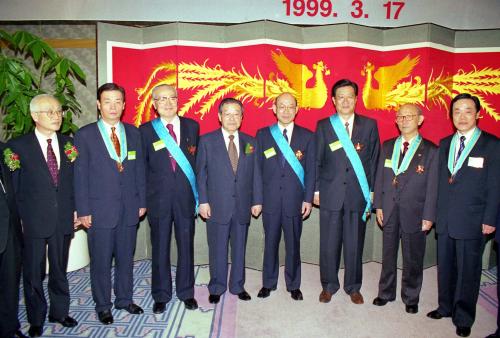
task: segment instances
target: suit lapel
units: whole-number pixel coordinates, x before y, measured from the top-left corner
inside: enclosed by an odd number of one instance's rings
[[[353,143],[353,144],[358,140],[358,136],[360,133],[360,129],[362,129],[362,123],[358,117],[356,113],[355,112],[354,117],[353,126],[351,135],[351,139]]]
[[[118,173],[118,171],[116,163],[109,155],[107,148],[99,129],[99,126],[95,122],[94,128],[95,138],[98,146],[96,148],[91,150],[94,151],[98,152],[101,157],[102,157],[104,162],[105,162],[109,165]],[[122,140],[119,141],[122,142]]]
[[[422,141],[415,153],[409,165],[407,170],[403,176],[403,178],[400,182],[401,186],[402,189],[406,183],[415,175],[417,175],[416,170],[416,166],[421,163],[422,160],[425,155],[425,149],[424,140],[422,140]]]
[[[241,171],[242,171],[246,161],[246,157],[245,150],[246,143],[244,139],[242,137],[241,132],[240,134],[238,130],[239,142],[239,153],[238,164],[236,174],[237,174]]]
[[[29,142],[31,143],[29,148],[33,151],[32,157],[35,162],[40,168],[46,178],[50,183],[52,185],[53,185],[53,181],[45,158],[40,144],[34,132],[32,132],[31,135]]]
[[[226,170],[232,174],[234,174],[233,171],[229,157],[228,151],[226,146],[224,137],[222,133],[222,129],[219,129],[218,136],[216,139],[216,143],[215,149],[220,149],[224,150],[222,156],[225,160],[222,161],[226,164]],[[240,138],[240,142],[241,144],[241,140]],[[241,154],[240,152],[240,156],[241,158]]]

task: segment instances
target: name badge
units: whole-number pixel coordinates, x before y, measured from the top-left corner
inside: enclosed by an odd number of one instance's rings
[[[392,168],[392,160],[390,159],[385,159],[384,167],[388,168]]]
[[[340,140],[338,140],[329,144],[330,150],[333,152],[341,148],[342,148],[342,143],[341,145]]]
[[[166,147],[165,142],[164,144],[163,140],[159,140],[155,142],[154,141],[153,146],[154,150],[157,151]]]
[[[275,151],[274,147],[272,147],[264,151],[264,155],[266,158],[267,159],[276,155],[276,151]]]
[[[484,162],[484,158],[482,157],[469,157],[468,160],[468,166],[476,168],[483,168]]]
[[[128,151],[128,160],[136,160],[136,151]]]

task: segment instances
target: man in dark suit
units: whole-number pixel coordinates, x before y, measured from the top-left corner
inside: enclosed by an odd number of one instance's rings
[[[7,159],[0,161],[0,305],[0,337],[25,337],[20,330],[20,325],[18,319],[19,287],[21,268],[21,248],[22,244],[21,240],[22,236],[20,223],[15,200],[10,171],[16,169],[14,166],[8,167],[8,164],[14,165],[12,161],[16,160],[9,155],[5,156],[4,151],[9,152],[4,144],[0,142],[0,154]]]
[[[133,303],[133,256],[136,242],[137,224],[146,211],[145,186],[145,176],[141,137],[138,129],[119,120],[125,108],[125,92],[123,88],[113,83],[107,83],[99,87],[97,94],[97,104],[101,117],[96,123],[92,123],[80,129],[75,136],[75,143],[79,153],[75,168],[75,197],[78,216],[83,226],[88,229],[88,241],[90,257],[90,272],[92,293],[98,318],[104,325],[113,323],[111,296],[111,271],[113,256],[115,262],[114,289],[116,309],[123,309],[132,314],[143,314],[142,308]]]
[[[434,319],[451,316],[458,336],[469,336],[474,322],[476,305],[479,293],[483,250],[485,241],[485,235],[492,233],[495,229],[497,213],[500,199],[500,148],[498,138],[481,130],[477,126],[480,110],[479,98],[466,93],[456,95],[450,104],[450,116],[457,131],[440,142],[439,159],[439,176],[437,216],[438,282],[439,305],[437,309],[428,313],[427,316]]]
[[[400,238],[402,247],[403,267],[401,296],[406,308],[406,312],[414,314],[418,312],[418,305],[423,276],[423,264],[427,231],[431,228],[436,216],[438,151],[436,146],[431,142],[421,137],[418,130],[424,119],[421,109],[417,105],[411,104],[402,105],[396,115],[396,122],[401,133],[400,137],[394,138],[385,142],[382,147],[376,175],[374,205],[376,209],[377,221],[383,229],[383,246],[382,269],[379,284],[378,296],[374,299],[373,305],[382,306],[396,298],[397,270],[397,260]]]
[[[337,113],[318,122],[316,133],[316,157],[317,165],[316,190],[313,203],[320,206],[320,275],[323,289],[319,297],[319,302],[328,303],[333,295],[340,287],[338,277],[342,246],[343,247],[345,271],[344,278],[344,289],[354,304],[362,304],[364,301],[360,291],[362,280],[362,256],[365,236],[366,218],[370,215],[373,186],[380,144],[376,121],[372,119],[355,114],[358,90],[357,84],[347,79],[336,81],[332,89],[332,97]]]
[[[49,270],[48,292],[50,298],[49,321],[59,323],[66,327],[73,327],[77,325],[77,321],[68,315],[70,300],[69,287],[66,273],[70,241],[73,235],[75,223],[73,181],[73,166],[74,156],[66,154],[66,149],[74,149],[72,139],[57,132],[61,127],[63,113],[59,101],[51,95],[43,94],[33,98],[30,104],[31,115],[36,125],[35,131],[10,141],[9,146],[19,157],[20,163],[19,168],[13,172],[13,181],[19,214],[22,223],[24,240],[23,261],[23,279],[26,308],[30,325],[29,333],[31,337],[41,337],[47,311],[47,302],[44,295],[43,284],[46,268],[46,252],[48,252]]]
[[[215,304],[220,301],[220,296],[227,290],[227,281],[228,245],[231,241],[231,272],[229,280],[229,291],[233,294],[238,295],[239,299],[246,301],[251,299],[250,295],[244,290],[245,276],[245,256],[248,228],[251,218],[251,214],[257,217],[262,209],[262,184],[260,172],[257,166],[257,145],[255,139],[239,131],[243,115],[243,106],[241,102],[233,98],[226,98],[221,101],[218,110],[222,128],[201,137],[196,162],[200,206],[199,213],[207,222],[207,236],[209,249],[210,281],[208,287],[210,295],[209,302]]]
[[[273,105],[273,111],[278,120],[277,124],[259,130],[257,134],[259,168],[262,174],[263,188],[263,222],[265,234],[265,241],[263,267],[263,286],[257,296],[264,299],[269,296],[271,291],[276,289],[279,271],[279,257],[278,253],[282,229],[284,234],[286,252],[285,265],[285,280],[287,289],[294,300],[302,300],[303,296],[300,290],[301,274],[300,243],[302,228],[302,219],[308,217],[311,212],[315,181],[315,160],[314,137],[312,132],[293,123],[298,110],[297,101],[291,93],[283,93],[277,97]]]
[[[161,313],[165,311],[166,305],[172,298],[172,289],[170,255],[170,247],[172,228],[174,224],[177,247],[176,293],[178,298],[184,302],[186,308],[193,310],[198,307],[197,302],[194,298],[194,249],[193,244],[194,234],[195,209],[197,200],[196,179],[194,172],[196,148],[198,143],[199,127],[198,123],[193,120],[178,116],[178,96],[174,87],[167,85],[159,85],[152,90],[153,104],[159,116],[157,119],[142,125],[140,129],[146,166],[146,199],[148,211],[148,218],[151,228],[152,258],[152,296],[155,302],[153,308],[153,313]],[[170,152],[169,147],[175,148]],[[176,160],[176,156],[183,157]],[[171,138],[171,143],[166,139]]]
[[[495,240],[497,244],[496,250],[497,256],[497,301],[500,300],[500,231],[496,230],[495,235]],[[495,333],[491,334],[485,338],[500,338],[500,306],[497,306],[497,329]],[[500,207],[497,216],[496,229],[500,227]]]

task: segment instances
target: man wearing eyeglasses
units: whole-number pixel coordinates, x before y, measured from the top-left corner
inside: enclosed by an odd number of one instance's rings
[[[357,84],[347,79],[343,79],[336,82],[332,88],[332,100],[337,113],[318,122],[316,133],[316,152],[317,172],[314,203],[320,207],[320,276],[323,289],[319,297],[319,302],[328,303],[340,287],[338,276],[342,247],[345,267],[343,290],[348,294],[354,304],[362,304],[364,300],[360,290],[362,282],[362,258],[365,236],[366,220],[371,212],[371,199],[380,145],[376,121],[355,113],[358,90]]]
[[[377,222],[383,230],[383,245],[382,270],[380,275],[378,296],[374,299],[373,304],[379,306],[383,306],[396,299],[397,271],[397,260],[400,239],[402,249],[403,265],[401,295],[407,313],[414,314],[418,312],[419,297],[423,278],[423,264],[427,232],[431,227],[436,218],[438,149],[433,143],[421,137],[419,133],[419,127],[424,122],[424,117],[420,108],[412,103],[401,106],[396,115],[396,123],[401,133],[399,137],[388,140],[382,146],[380,155],[375,184],[374,207],[376,208]]]
[[[495,231],[500,199],[500,143],[497,137],[481,130],[478,126],[481,106],[478,97],[466,93],[462,93],[453,98],[450,104],[450,116],[456,129],[455,133],[441,140],[439,152],[439,177],[436,228],[437,238],[438,280],[438,308],[426,314],[429,318],[436,319],[451,317],[458,336],[466,337],[470,335],[476,312],[476,305],[480,288],[482,257],[486,236]]]
[[[281,238],[281,232],[283,231],[286,251],[285,262],[285,278],[286,288],[293,300],[302,300],[303,296],[300,289],[301,277],[300,240],[302,229],[302,220],[310,215],[311,211],[315,180],[315,160],[314,137],[312,132],[294,123],[298,110],[297,101],[291,93],[283,93],[276,98],[272,108],[278,122],[268,127],[260,129],[257,134],[258,146],[259,151],[258,156],[259,168],[262,174],[263,188],[263,221],[265,236],[265,240],[262,279],[263,286],[258,293],[258,297],[265,298],[269,296],[271,291],[276,290],[279,271],[279,246]]]
[[[48,253],[49,269],[48,291],[50,302],[48,314],[49,322],[56,322],[65,327],[73,327],[77,325],[77,321],[68,315],[70,300],[69,286],[66,274],[70,242],[76,225],[73,185],[73,161],[64,150],[73,146],[72,138],[59,133],[63,117],[61,105],[55,97],[47,94],[41,94],[33,98],[30,104],[31,116],[36,126],[33,132],[9,141],[8,147],[19,157],[19,162],[11,161],[11,171],[13,168],[13,182],[20,218],[22,222],[24,243],[23,258],[23,280],[26,309],[30,325],[29,334],[32,338],[43,335],[43,328],[47,313],[47,302],[44,295],[43,284],[46,268],[46,253]]]
[[[197,200],[196,178],[194,171],[199,132],[199,126],[197,122],[191,119],[178,116],[178,98],[176,89],[169,85],[159,85],[152,90],[153,105],[159,117],[142,125],[140,129],[145,158],[146,172],[146,191],[148,214],[148,219],[151,229],[152,257],[152,283],[151,290],[154,301],[153,312],[157,314],[165,312],[166,304],[172,299],[172,290],[170,248],[172,228],[175,228],[175,235],[177,246],[177,265],[175,286],[177,298],[184,302],[186,309],[193,310],[199,307],[194,296],[194,244],[195,216]]]

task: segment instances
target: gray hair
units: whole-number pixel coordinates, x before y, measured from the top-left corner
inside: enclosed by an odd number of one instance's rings
[[[155,86],[152,91],[152,95],[153,99],[155,98],[155,94],[159,89],[164,88],[168,88],[173,89],[177,96],[177,91],[175,87],[171,85],[165,84],[161,84],[156,86]]]
[[[40,108],[39,107],[42,102],[47,99],[52,99],[56,101],[60,104],[58,99],[54,96],[50,94],[39,94],[32,98],[32,99],[30,102],[30,111],[31,113],[36,112],[38,112]]]

